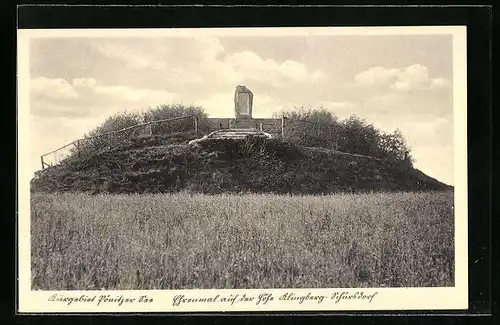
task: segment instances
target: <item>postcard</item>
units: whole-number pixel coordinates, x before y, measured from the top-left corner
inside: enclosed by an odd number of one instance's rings
[[[18,29],[18,284],[19,312],[38,313],[309,311],[444,310],[468,309],[466,30],[464,26],[407,27],[213,28],[164,29]]]

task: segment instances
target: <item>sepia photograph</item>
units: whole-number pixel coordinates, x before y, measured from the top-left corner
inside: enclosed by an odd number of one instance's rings
[[[421,289],[420,300],[432,299],[436,289],[444,289],[448,297],[467,298],[466,203],[456,204],[466,198],[464,159],[465,117],[465,94],[465,65],[456,67],[465,58],[465,27],[399,28],[328,28],[236,28],[220,29],[27,31],[20,45],[20,93],[19,120],[25,125],[23,145],[26,186],[26,225],[20,227],[20,238],[26,238],[23,263],[24,287],[28,292],[49,293],[43,300],[76,308],[86,302],[127,304],[126,297],[113,292],[145,292],[131,299],[146,304],[158,293],[173,293],[164,307],[203,310],[202,303],[226,302],[237,309],[235,301],[252,302],[258,307],[273,300],[329,309],[339,300],[377,300],[383,289]],[[313,290],[336,288],[321,294]],[[207,293],[199,297],[188,293]]]

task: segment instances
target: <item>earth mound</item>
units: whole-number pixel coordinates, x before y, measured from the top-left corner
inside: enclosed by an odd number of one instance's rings
[[[31,191],[55,192],[128,193],[155,193],[184,191],[196,193],[239,193],[322,194],[341,192],[401,191],[439,191],[452,190],[451,186],[444,184],[401,162],[384,160],[325,149],[296,146],[280,139],[247,138],[243,140],[221,139],[207,141],[194,146],[187,145],[188,141],[197,138],[193,133],[175,137],[154,136],[149,138],[132,140],[111,149],[92,152],[82,157],[70,157],[59,165],[37,172],[31,183]]]

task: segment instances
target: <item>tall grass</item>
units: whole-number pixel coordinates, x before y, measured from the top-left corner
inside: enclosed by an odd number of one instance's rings
[[[315,196],[245,195],[194,195],[188,194],[128,195],[49,194],[33,193],[31,206],[32,288],[45,290],[229,288],[342,287],[397,287],[450,286],[454,284],[453,194],[449,192],[409,193]]]

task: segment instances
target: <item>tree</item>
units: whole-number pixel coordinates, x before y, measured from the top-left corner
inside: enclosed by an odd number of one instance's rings
[[[413,166],[414,159],[411,155],[411,151],[409,146],[406,142],[400,130],[398,128],[395,132],[387,134],[387,133],[382,134],[379,145],[379,150],[383,153],[383,158],[387,158],[407,163],[409,166]]]
[[[209,126],[207,118],[207,115],[202,107],[196,106],[187,106],[179,104],[174,105],[161,105],[153,109],[150,109],[147,113],[150,120],[160,120],[185,116],[189,116],[198,115],[198,126],[200,130],[206,130]],[[168,133],[175,129],[178,132],[184,132],[193,131],[193,119],[185,119],[153,125],[153,133],[156,134]]]
[[[73,154],[77,151],[83,153],[111,147],[122,141],[126,137],[130,137],[138,133],[141,129],[130,129],[128,132],[114,135],[112,134],[108,136],[101,137],[101,135],[107,134],[107,133],[123,129],[128,128],[143,122],[143,113],[124,111],[109,117],[100,125],[85,135],[86,140],[82,142],[79,147],[74,150]]]
[[[307,108],[303,107],[296,107],[291,110],[283,111],[273,116],[277,118],[285,117],[285,134],[288,139],[300,145],[316,147],[324,147],[332,149],[335,149],[337,145],[337,140],[335,136],[335,131],[337,128],[338,122],[338,118],[330,112],[322,107],[315,109]]]
[[[125,112],[118,113],[114,115],[107,118],[103,123],[87,134],[88,137],[94,136],[102,134],[109,132],[118,130],[132,126],[141,123],[143,119],[141,113],[124,111]]]
[[[338,150],[345,152],[358,154],[377,157],[379,155],[378,148],[378,144],[380,140],[380,133],[373,125],[368,123],[364,120],[353,114],[351,117],[342,121],[339,126],[338,132]]]
[[[385,133],[379,130],[374,126],[356,115],[352,115],[344,120],[340,120],[329,111],[321,107],[318,109],[300,107],[296,107],[292,110],[284,111],[278,114],[274,114],[274,117],[285,117],[285,136],[291,141],[297,144],[314,147],[320,147],[338,150],[347,153],[351,153],[404,162],[412,167],[413,161],[411,155],[411,151],[400,130],[397,130],[393,133]]]
[[[124,111],[116,114],[105,119],[103,123],[86,134],[84,141],[80,141],[78,147],[73,149],[70,156],[74,156],[78,153],[80,154],[122,145],[131,139],[144,133],[144,127],[139,126],[134,128],[133,126],[146,122],[188,116],[198,115],[198,126],[201,131],[208,126],[207,116],[204,112],[203,108],[196,106],[172,105],[160,105],[160,106],[137,112],[132,112]],[[159,135],[194,131],[194,123],[192,118],[187,118],[174,121],[170,121],[151,125],[152,134]],[[105,135],[111,132],[120,130],[130,128],[124,132],[114,133]]]

